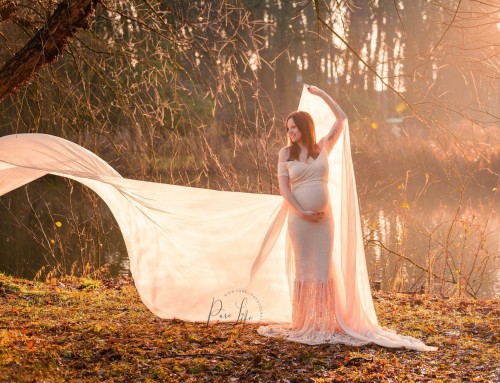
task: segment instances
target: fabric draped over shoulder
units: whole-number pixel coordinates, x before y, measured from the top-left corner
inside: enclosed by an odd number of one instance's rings
[[[288,162],[286,161],[284,162],[282,162],[278,163],[277,174],[279,176],[288,176]]]
[[[0,138],[0,196],[47,174],[53,174],[78,181],[95,191],[107,204],[120,227],[130,260],[130,270],[142,301],[158,317],[208,322],[223,321],[241,321],[267,323],[289,323],[291,319],[291,300],[294,274],[293,251],[286,230],[288,207],[282,196],[262,194],[219,191],[125,179],[104,161],[89,151],[62,138],[41,134],[18,134]],[[371,342],[388,347],[405,347],[418,350],[434,350],[417,339],[396,334],[379,326],[373,304],[366,265],[355,181],[350,149],[349,129],[347,124],[329,157],[329,190],[334,218],[335,307],[337,319],[345,332],[365,343]],[[308,111],[315,121],[317,138],[327,133],[335,119],[330,109],[321,99],[312,95],[304,88],[298,110]],[[279,164],[278,175],[286,175],[286,164]]]

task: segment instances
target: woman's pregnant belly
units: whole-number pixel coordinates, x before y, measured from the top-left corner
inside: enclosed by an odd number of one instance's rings
[[[292,192],[297,201],[303,210],[311,210],[319,212],[325,212],[329,207],[329,195],[328,190],[327,183],[318,181],[320,182],[312,182],[302,186],[296,189]]]

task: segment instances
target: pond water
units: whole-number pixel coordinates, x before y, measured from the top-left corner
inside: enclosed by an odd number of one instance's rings
[[[499,261],[500,239],[500,222],[498,213],[483,207],[481,212],[474,208],[468,207],[460,209],[456,207],[442,206],[438,209],[423,209],[397,214],[390,210],[375,209],[371,215],[365,213],[362,217],[368,267],[371,280],[378,283],[384,290],[433,292],[448,296],[460,293],[466,296],[500,298],[500,276]]]

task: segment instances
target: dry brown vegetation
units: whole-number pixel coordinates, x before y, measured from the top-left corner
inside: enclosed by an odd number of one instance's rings
[[[374,297],[380,323],[399,332],[421,338],[429,344],[439,346],[439,351],[426,353],[368,345],[359,348],[340,345],[309,346],[282,340],[262,337],[256,333],[257,324],[214,323],[210,324],[158,319],[143,306],[131,279],[105,279],[101,281],[79,278],[54,279],[47,283],[35,283],[0,275],[0,381],[93,382],[338,382],[492,382],[500,380],[498,343],[500,308],[498,301],[444,298],[431,295],[378,293]]]

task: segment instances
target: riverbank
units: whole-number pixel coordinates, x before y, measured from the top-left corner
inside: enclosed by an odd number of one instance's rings
[[[0,382],[29,382],[34,381],[57,382],[207,382],[250,382],[254,381],[295,382],[492,382],[500,380],[498,340],[500,305],[498,300],[477,300],[376,292],[374,296],[380,323],[401,333],[422,338],[427,344],[438,346],[438,352],[422,353],[400,349],[388,349],[373,345],[356,348],[339,345],[308,346],[259,336],[256,332],[257,324],[205,324],[158,319],[143,305],[131,280],[123,278],[96,280],[73,278],[40,283],[0,275]]]

